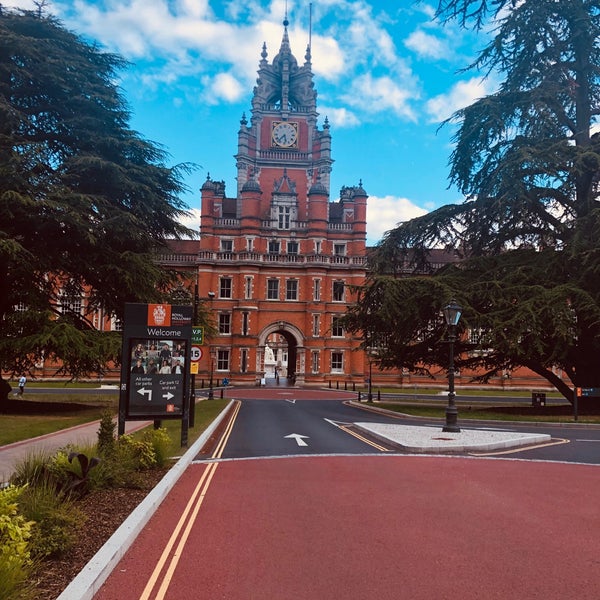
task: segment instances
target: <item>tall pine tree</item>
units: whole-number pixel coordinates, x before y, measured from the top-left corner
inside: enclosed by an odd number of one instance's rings
[[[571,400],[571,386],[600,389],[600,244],[600,210],[597,191],[600,172],[600,138],[595,129],[600,108],[600,3],[584,0],[543,0],[516,2],[512,0],[440,0],[437,15],[443,21],[456,20],[465,27],[493,27],[494,37],[469,68],[501,78],[498,91],[457,112],[451,120],[458,125],[450,162],[450,179],[466,196],[464,203],[446,206],[389,231],[372,258],[373,278],[347,319],[350,328],[385,340],[384,364],[423,370],[432,365],[444,366],[445,350],[438,344],[445,330],[439,319],[440,308],[453,296],[465,307],[463,326],[478,334],[462,339],[458,366],[481,369],[483,381],[506,370],[525,365],[554,385]],[[426,266],[429,248],[450,248],[462,253],[463,262],[415,282],[394,277],[406,258]],[[389,322],[403,324],[389,332]]]
[[[119,338],[95,331],[86,314],[64,309],[86,289],[91,290],[89,309],[102,308],[107,315],[122,316],[124,302],[157,300],[174,275],[157,267],[152,257],[168,238],[187,237],[192,233],[179,223],[187,208],[178,197],[184,189],[182,175],[187,166],[167,167],[165,151],[128,127],[130,114],[115,82],[118,71],[127,65],[119,56],[104,52],[68,30],[48,15],[1,10],[0,17],[0,288],[0,365],[5,372],[25,372],[42,357],[60,359],[69,374],[78,375],[102,369],[107,360],[118,358]]]

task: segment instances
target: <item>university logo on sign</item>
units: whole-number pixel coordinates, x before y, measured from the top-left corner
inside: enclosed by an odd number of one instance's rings
[[[167,327],[171,326],[171,305],[165,304],[148,304],[148,326],[162,326]]]

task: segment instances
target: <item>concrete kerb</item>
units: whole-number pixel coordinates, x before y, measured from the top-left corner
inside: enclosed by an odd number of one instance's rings
[[[221,423],[234,401],[232,400],[212,423],[130,515],[92,558],[60,595],[56,600],[91,600],[129,548],[161,503],[206,442]]]
[[[458,433],[446,433],[435,427],[425,427],[389,424],[365,423],[353,423],[354,427],[405,452],[418,453],[445,453],[484,452],[547,443],[551,441],[551,435],[541,434],[463,429]]]

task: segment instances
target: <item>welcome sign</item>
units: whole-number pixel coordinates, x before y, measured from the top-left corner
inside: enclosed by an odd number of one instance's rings
[[[130,304],[125,305],[119,421],[123,420],[161,419],[166,418],[185,418],[192,331],[192,320],[193,310],[191,306],[180,306],[165,304]]]

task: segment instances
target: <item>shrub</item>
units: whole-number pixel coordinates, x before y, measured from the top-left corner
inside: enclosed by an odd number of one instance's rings
[[[95,482],[91,476],[92,469],[98,465],[100,459],[96,457],[89,459],[85,452],[71,446],[60,450],[53,455],[47,469],[50,477],[49,482],[55,485],[58,490],[69,492],[73,491],[79,494],[85,494],[94,486]],[[87,451],[90,455],[94,452],[88,448]]]
[[[169,458],[168,456],[168,452],[171,445],[171,439],[166,429],[164,428],[154,429],[145,431],[141,439],[150,443],[153,449],[157,466],[162,467],[166,464]]]
[[[48,469],[53,459],[52,455],[47,452],[41,451],[35,451],[28,454],[16,464],[13,473],[10,478],[10,482],[16,486],[23,486],[27,485],[34,486],[41,482],[45,481],[48,477]]]
[[[129,434],[127,434],[120,437],[119,442],[120,450],[126,454],[129,454],[132,459],[136,469],[145,470],[153,467],[157,465],[156,455],[152,443],[146,439],[138,440]]]
[[[32,522],[26,520],[24,516],[18,512],[18,504],[25,488],[21,486],[10,486],[0,490],[0,600],[12,600],[24,595],[27,585],[27,579],[32,567],[28,541],[31,535]]]
[[[34,522],[29,541],[31,556],[41,559],[59,556],[71,548],[74,542],[77,525],[82,522],[84,517],[66,493],[57,490],[51,482],[46,481],[33,487],[27,487],[21,498],[19,506],[21,513],[29,520]]]
[[[105,410],[102,414],[100,422],[100,426],[98,432],[98,444],[97,446],[99,454],[104,457],[108,457],[115,453],[116,447],[116,441],[115,436],[116,424],[114,421],[112,411]]]

